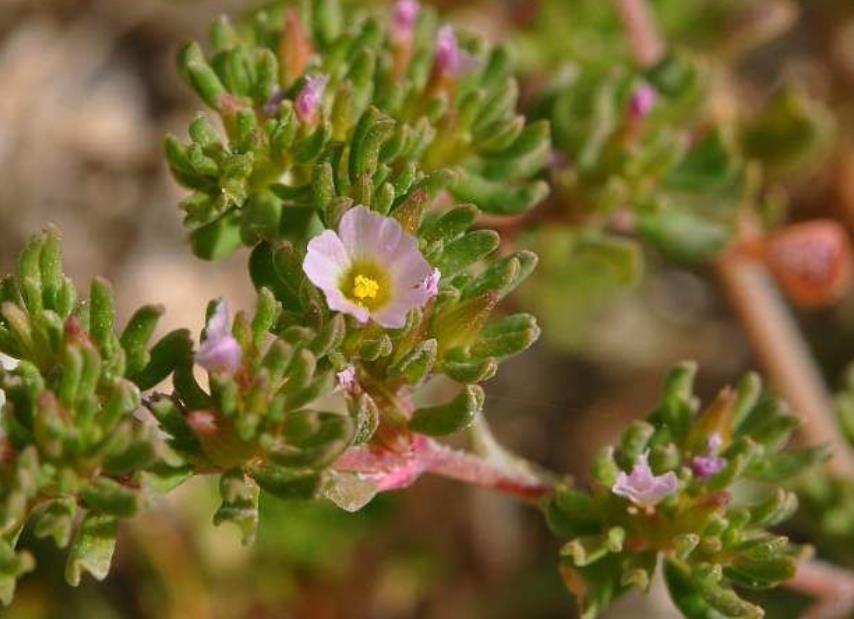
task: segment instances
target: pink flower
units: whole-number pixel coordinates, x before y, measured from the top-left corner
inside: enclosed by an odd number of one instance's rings
[[[643,84],[634,91],[629,102],[629,111],[630,115],[633,119],[640,120],[644,119],[649,116],[657,102],[657,94],[656,90],[647,84]]]
[[[350,392],[358,385],[357,380],[356,369],[353,364],[349,364],[343,369],[336,373],[336,377],[338,389],[343,391]]]
[[[208,321],[205,330],[204,338],[195,357],[195,361],[209,372],[216,373],[234,374],[240,367],[242,359],[242,351],[239,344],[231,333],[231,322],[227,304],[224,300],[220,300]]]
[[[313,122],[322,102],[328,82],[328,77],[324,75],[319,75],[309,78],[306,82],[304,86],[297,96],[295,104],[295,110],[299,119],[303,122]]]
[[[638,506],[649,508],[653,507],[667,497],[676,493],[678,489],[678,480],[674,472],[670,471],[660,476],[654,475],[648,463],[648,453],[644,453],[639,457],[630,474],[621,471],[612,488],[613,493],[629,499]]]
[[[362,323],[371,319],[387,329],[404,327],[408,311],[422,306],[435,295],[435,286],[424,285],[433,274],[433,269],[419,251],[416,239],[404,231],[395,219],[379,215],[362,206],[356,206],[343,214],[337,233],[328,229],[309,242],[303,269],[310,281],[323,291],[330,309],[352,315]]]
[[[420,3],[416,0],[398,0],[395,5],[393,10],[392,31],[392,35],[395,41],[402,42],[407,42],[411,40],[414,28],[420,9]]]
[[[473,70],[477,65],[477,60],[459,47],[458,41],[453,27],[446,25],[437,30],[435,63],[440,72],[449,75],[458,76]]]
[[[727,464],[727,460],[717,455],[722,447],[723,441],[719,433],[715,433],[708,439],[708,450],[707,455],[695,456],[691,461],[691,467],[694,473],[702,479],[706,479],[715,475],[724,469]]]

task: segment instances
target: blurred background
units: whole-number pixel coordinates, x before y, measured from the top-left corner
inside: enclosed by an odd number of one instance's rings
[[[24,541],[37,555],[40,570],[22,580],[13,606],[1,613],[10,619],[135,619],[422,618],[547,619],[577,616],[554,565],[559,543],[550,537],[537,511],[501,497],[427,477],[406,493],[382,496],[362,512],[351,516],[325,504],[288,504],[265,496],[258,543],[242,548],[237,531],[211,525],[216,496],[207,480],[193,480],[123,529],[112,574],[107,581],[70,589],[62,578],[63,556],[48,544]],[[68,273],[81,284],[98,273],[113,280],[123,318],[140,303],[160,302],[167,308],[162,331],[185,325],[199,331],[207,300],[223,295],[237,308],[250,308],[255,300],[241,254],[214,266],[192,258],[185,244],[177,204],[184,192],[169,178],[160,149],[165,132],[181,134],[200,106],[174,70],[174,53],[182,40],[205,38],[207,25],[218,13],[247,9],[252,0],[0,0],[0,265],[5,273],[26,237],[51,221],[63,230]],[[680,359],[697,359],[701,368],[700,391],[707,397],[752,365],[749,348],[713,280],[705,270],[679,268],[650,253],[645,278],[631,290],[612,295],[592,283],[579,293],[598,300],[594,311],[564,303],[558,308],[571,316],[532,350],[506,365],[488,387],[487,412],[499,439],[513,451],[583,481],[595,450],[614,439],[629,420],[643,416],[655,404],[664,370]],[[655,3],[667,38],[725,61],[728,80],[747,105],[762,101],[784,76],[792,76],[834,112],[838,125],[818,165],[784,181],[794,219],[831,215],[854,229],[854,140],[851,90],[854,85],[854,2],[839,0],[780,1],[774,0],[665,0]],[[436,3],[457,24],[513,45],[525,76],[523,90],[535,87],[540,74],[582,50],[595,55],[616,39],[616,19],[604,0],[450,0]],[[798,316],[829,383],[837,385],[854,349],[854,299],[850,294],[833,308]],[[623,600],[608,617],[664,617],[674,616],[661,595]],[[572,10],[587,20],[580,25],[569,24]]]

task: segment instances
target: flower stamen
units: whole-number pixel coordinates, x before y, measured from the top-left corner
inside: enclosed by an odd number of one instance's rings
[[[364,301],[367,299],[375,299],[378,295],[380,287],[379,282],[372,278],[359,274],[354,277],[352,292],[354,297],[360,301]]]

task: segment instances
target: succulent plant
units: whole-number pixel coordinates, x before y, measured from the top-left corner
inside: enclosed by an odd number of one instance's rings
[[[213,113],[190,123],[188,143],[169,135],[163,144],[172,175],[190,194],[180,205],[193,253],[212,262],[248,247],[248,274],[258,293],[254,312],[231,315],[225,300],[212,299],[198,340],[180,329],[151,342],[162,308],[145,305],[118,331],[111,287],[98,277],[83,300],[63,272],[58,231],[52,228],[33,238],[20,254],[16,273],[0,283],[0,351],[14,361],[0,371],[0,386],[5,394],[0,442],[0,601],[10,602],[17,578],[33,567],[33,559],[16,545],[25,526],[69,549],[66,579],[75,586],[86,571],[99,580],[108,574],[119,523],[191,476],[217,475],[222,502],[212,520],[237,524],[245,544],[256,538],[261,492],[289,500],[328,499],[348,512],[360,509],[378,493],[405,488],[429,472],[540,502],[553,532],[566,540],[560,563],[567,583],[591,618],[633,585],[646,590],[660,561],[676,606],[689,617],[761,617],[762,610],[736,595],[734,588],[770,588],[792,577],[803,551],[770,530],[798,507],[794,493],[778,485],[826,459],[826,447],[785,448],[798,421],[750,376],[735,390],[725,390],[701,413],[692,388],[695,367],[685,363],[670,373],[661,405],[597,458],[590,490],[582,490],[500,448],[488,430],[484,387],[504,361],[527,350],[541,334],[533,315],[507,312],[505,301],[536,269],[537,255],[492,231],[546,199],[548,165],[559,198],[583,209],[587,228],[572,231],[571,250],[596,276],[609,268],[615,281],[633,281],[641,260],[634,245],[608,235],[606,222],[621,201],[631,205],[639,234],[678,258],[708,260],[729,243],[745,196],[752,191],[750,168],[724,128],[711,127],[688,140],[696,126],[680,117],[699,100],[699,69],[688,56],[675,53],[647,72],[589,67],[544,96],[530,124],[517,108],[519,90],[506,49],[439,23],[436,13],[411,0],[401,0],[387,14],[344,8],[335,0],[309,0],[298,9],[276,4],[252,12],[235,24],[222,17],[211,28],[210,52],[190,42],[177,54],[180,73]],[[756,158],[783,121],[767,120],[742,130],[742,148]],[[470,451],[447,445],[440,439],[467,429],[476,438]],[[775,109],[788,123],[800,100],[786,100]],[[555,126],[555,149],[571,158],[567,167],[553,157],[550,122]],[[553,250],[556,240],[535,223],[530,229]],[[423,388],[437,378],[441,398]],[[548,263],[560,266],[564,254],[555,251]]]

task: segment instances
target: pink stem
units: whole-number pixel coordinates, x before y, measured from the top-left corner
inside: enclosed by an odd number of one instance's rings
[[[816,598],[817,602],[808,610],[802,619],[842,619],[851,617],[854,610],[854,577],[852,573],[824,562],[814,560],[802,562],[799,566],[796,575],[786,583],[787,587],[793,590]]]
[[[634,59],[643,68],[651,67],[660,61],[665,52],[665,47],[660,37],[651,11],[645,0],[615,0]]]
[[[393,449],[379,446],[359,446],[348,449],[335,463],[336,470],[358,473],[373,481],[381,492],[409,487],[423,473],[429,472],[466,483],[487,488],[528,500],[537,500],[553,492],[553,484],[535,473],[526,466],[520,464],[511,468],[479,457],[473,454],[451,448],[421,435],[411,435],[406,446]]]
[[[433,441],[429,441],[433,456],[432,466],[428,469],[432,473],[463,482],[492,489],[526,499],[537,500],[553,492],[554,485],[520,464],[516,469],[508,469],[494,464],[471,453],[460,451]]]
[[[854,475],[854,457],[839,429],[833,414],[833,406],[825,385],[806,343],[791,314],[780,297],[764,265],[738,247],[734,247],[719,258],[716,265],[719,279],[732,307],[740,321],[751,347],[779,392],[803,420],[800,432],[806,442],[812,444],[828,443],[833,449],[833,457],[829,464],[830,470],[842,476]]]

